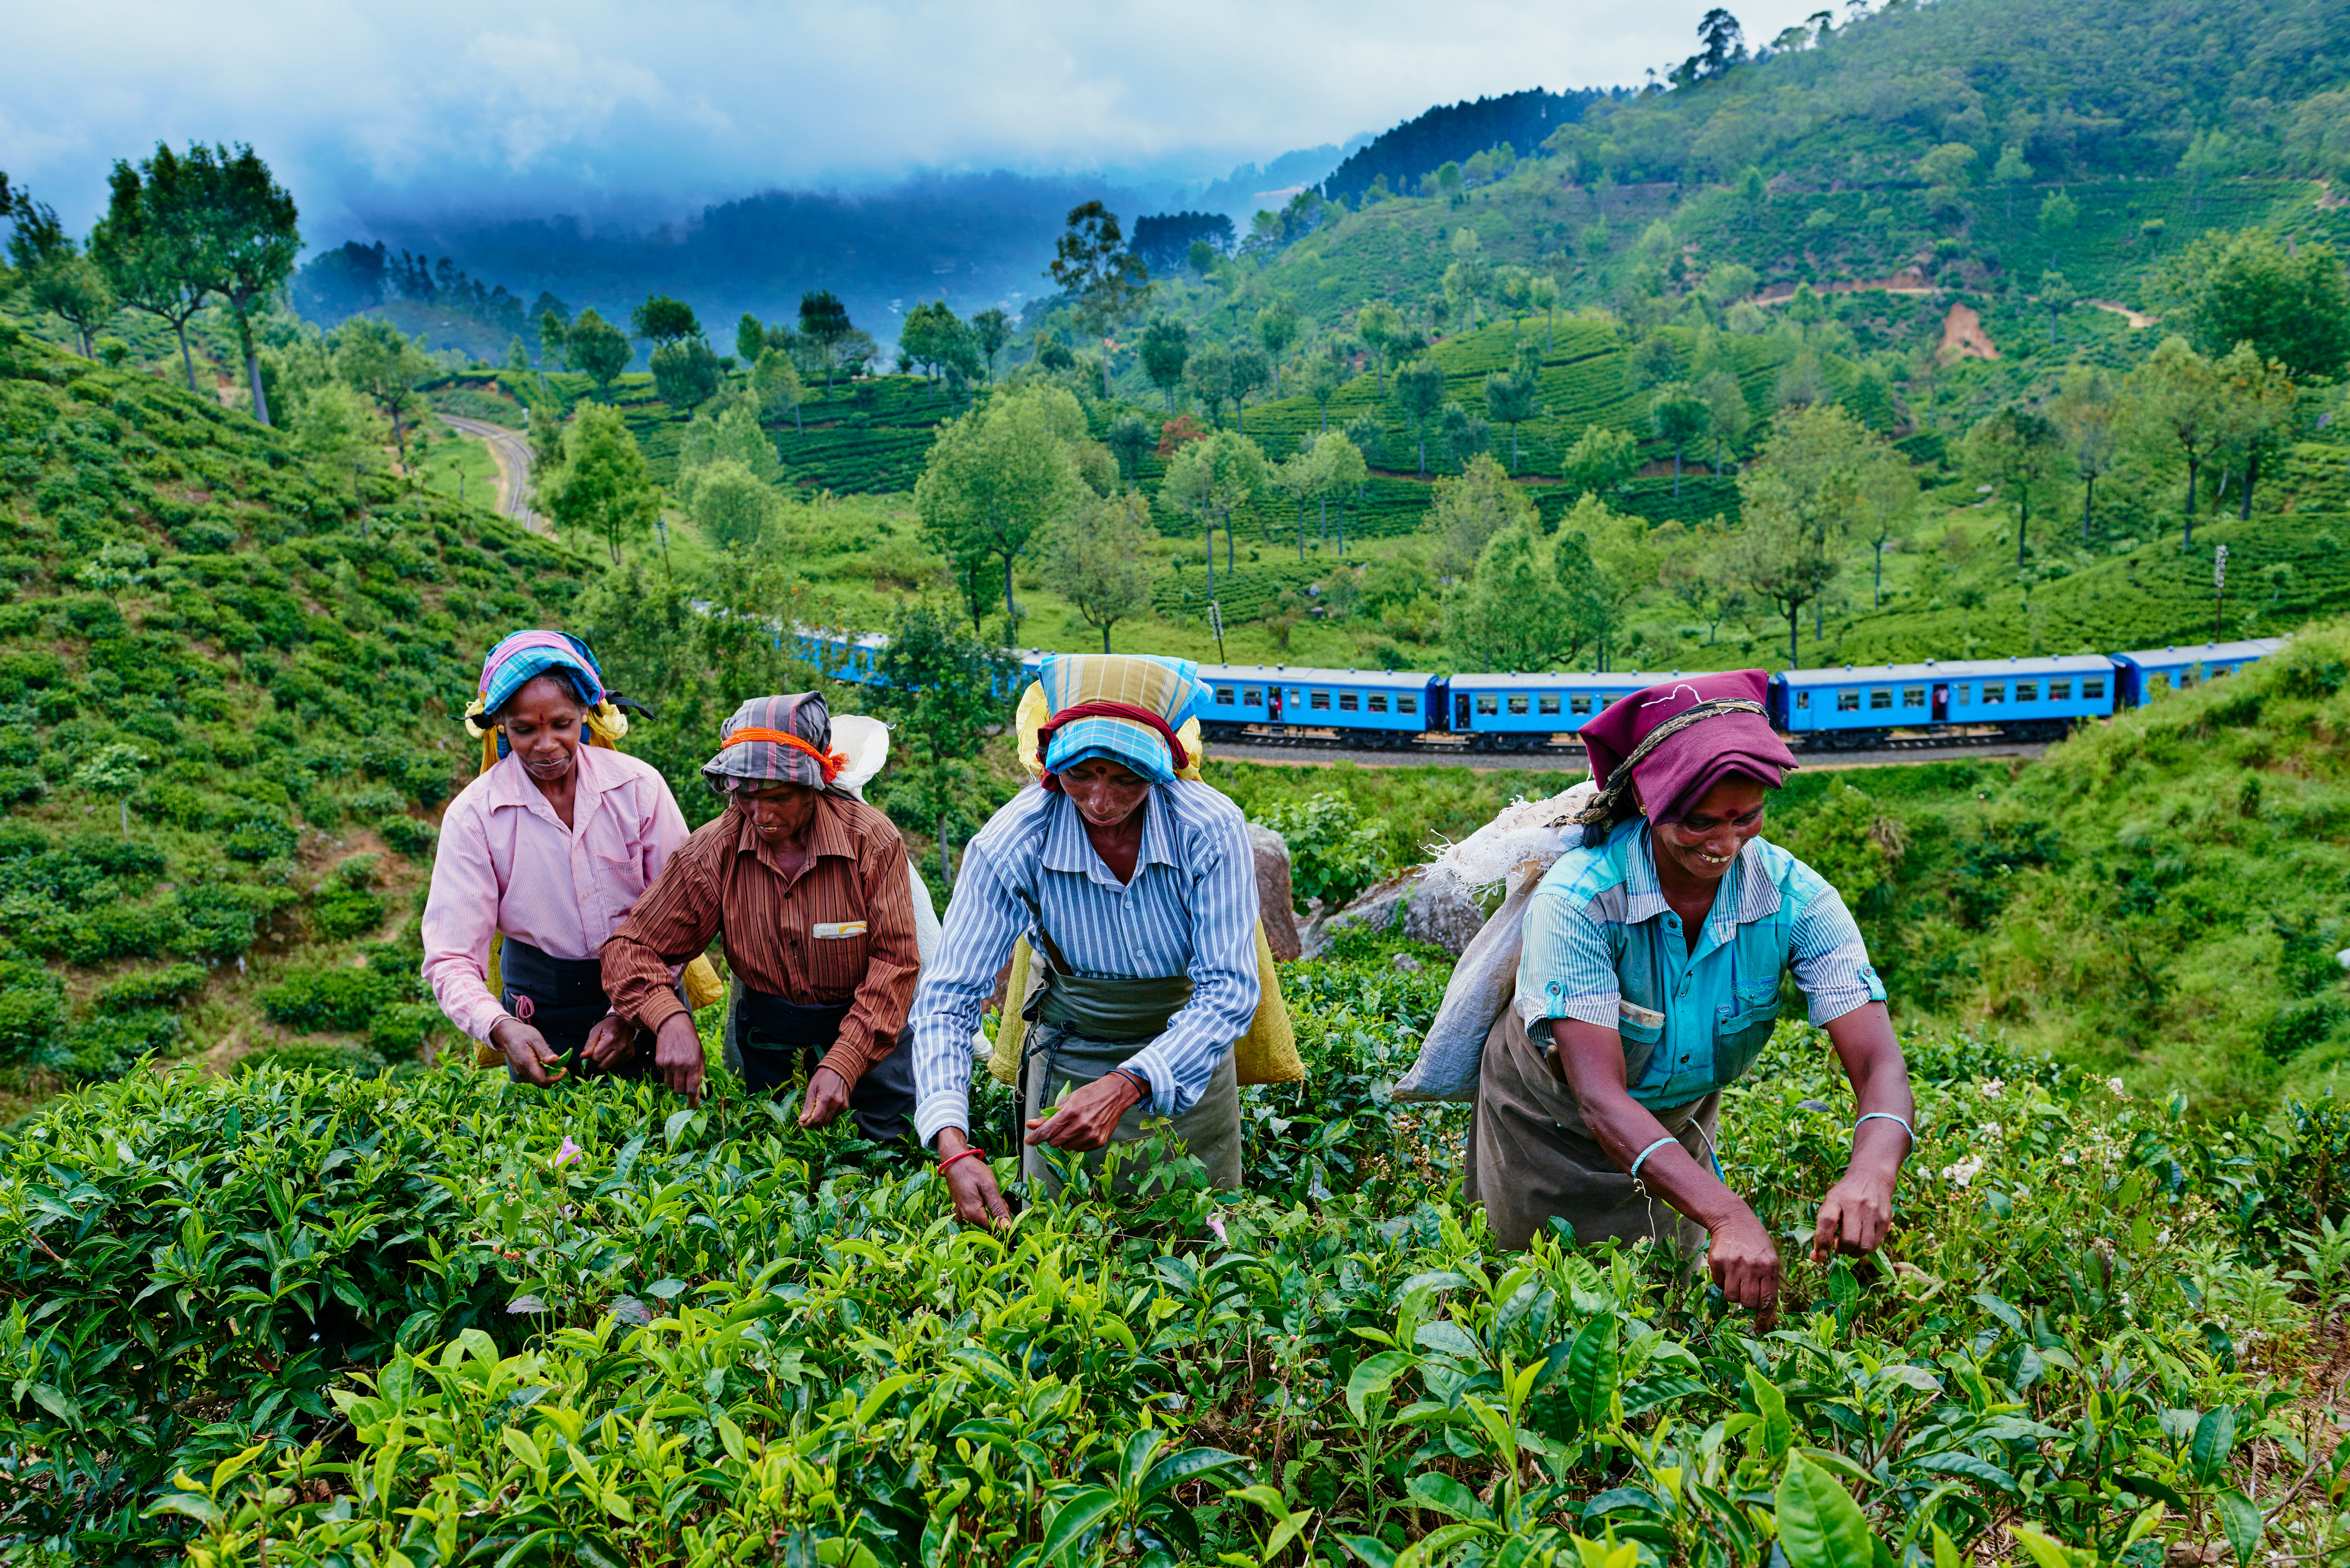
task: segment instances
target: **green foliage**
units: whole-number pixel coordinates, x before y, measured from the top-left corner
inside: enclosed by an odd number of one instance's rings
[[[1366,820],[1359,807],[1344,794],[1326,793],[1292,805],[1273,806],[1263,811],[1255,820],[1283,836],[1290,849],[1294,895],[1302,914],[1309,900],[1319,898],[1326,909],[1337,909],[1394,868],[1386,853],[1380,825]]]
[[[259,1000],[265,1013],[274,1022],[305,1033],[365,1033],[378,1010],[390,1004],[400,995],[400,988],[393,980],[368,970],[299,969],[289,971],[282,983],[264,990]]]

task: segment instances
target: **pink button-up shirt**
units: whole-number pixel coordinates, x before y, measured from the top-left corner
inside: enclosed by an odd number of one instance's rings
[[[573,826],[567,828],[516,757],[509,755],[466,787],[445,811],[421,929],[425,976],[445,1014],[470,1037],[484,1041],[505,1010],[485,983],[489,948],[495,932],[525,941],[559,960],[591,960],[689,835],[680,809],[662,775],[649,763],[608,749],[581,745]]]

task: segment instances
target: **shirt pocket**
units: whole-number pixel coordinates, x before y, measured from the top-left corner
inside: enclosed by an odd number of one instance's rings
[[[1743,1075],[1773,1034],[1782,1005],[1776,975],[1767,984],[1760,981],[1737,984],[1717,1012],[1713,1078],[1717,1085],[1726,1085]]]

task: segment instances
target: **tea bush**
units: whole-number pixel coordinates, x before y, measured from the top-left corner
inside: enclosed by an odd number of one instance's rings
[[[1443,990],[1443,963],[1355,932],[1333,957],[1284,971],[1312,1080],[1245,1094],[1251,1190],[1174,1189],[1113,1210],[1082,1183],[995,1236],[958,1228],[929,1168],[717,1080],[698,1111],[650,1085],[586,1082],[539,1094],[462,1067],[374,1077],[259,1064],[232,1081],[143,1075],[65,1099],[0,1140],[1,1443],[18,1467],[0,1521],[26,1561],[239,1563],[1248,1563],[1792,1565],[1957,1561],[2012,1540],[2045,1568],[2162,1563],[2164,1552],[2334,1552],[2347,1446],[2303,1389],[2313,1325],[2336,1311],[2350,1243],[2333,1242],[2350,1119],[2328,1105],[2217,1126],[1974,1035],[1910,1040],[1926,1141],[1906,1170],[1896,1233],[1876,1259],[1793,1266],[1783,1324],[1766,1334],[1648,1249],[1498,1252],[1454,1194],[1461,1108],[1394,1106],[1385,1096]],[[1847,1096],[1818,1033],[1791,1023],[1723,1112],[1725,1169],[1794,1257],[1851,1137]],[[412,952],[387,943],[345,977],[391,983]]]

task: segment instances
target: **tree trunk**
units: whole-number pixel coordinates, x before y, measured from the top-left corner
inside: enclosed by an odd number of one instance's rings
[[[248,382],[255,416],[263,425],[268,426],[273,424],[258,368],[257,352],[248,343],[244,354]]]
[[[1004,598],[1007,619],[1007,639],[1016,639],[1016,614],[1014,603],[1013,563],[1014,559],[1012,553],[1008,552],[1004,555]]]
[[[1675,450],[1674,482],[1673,497],[1679,500],[1681,474],[1681,452],[1678,446]]]
[[[1231,521],[1231,514],[1227,513],[1224,519],[1224,530],[1227,539],[1227,564],[1228,573],[1236,571],[1236,532]]]
[[[1512,460],[1511,466],[1513,472],[1519,464],[1519,425],[1513,421],[1511,425],[1512,438]]]
[[[1790,635],[1790,656],[1789,666],[1790,670],[1800,668],[1798,651],[1800,602],[1790,604],[1787,613]]]
[[[2028,491],[2023,491],[2019,504],[2017,566],[2020,571],[2024,566],[2028,530]]]
[[[1880,540],[1875,545],[1875,580],[1873,589],[1873,608],[1881,607],[1882,597],[1882,556],[1884,543]]]
[[[184,369],[188,389],[192,394],[196,394],[198,390],[192,366],[192,358],[186,330],[186,318],[182,317],[174,324],[179,344],[182,354]]]
[[[1211,605],[1215,602],[1216,593],[1213,560],[1213,535],[1215,530],[1212,513],[1205,515],[1207,540],[1206,560],[1208,578],[1207,597]]]
[[[1115,623],[1104,622],[1101,627],[1103,640],[1103,651],[1106,656],[1111,654],[1111,625]]]
[[[2248,454],[2243,477],[2240,511],[2240,521],[2250,521],[2253,492],[2257,481],[2260,452],[2256,444]]]
[[[2093,511],[2095,475],[2085,477],[2085,495],[2083,523],[2083,541],[2085,545],[2090,542],[2093,533]]]
[[[2184,513],[2189,521],[2189,531],[2191,544],[2191,520],[2194,516],[2199,469],[2199,459],[2190,452],[2187,457],[2188,473]]]
[[[1424,428],[1419,433],[1418,439],[1418,465],[1419,472],[1421,477],[1427,476]]]

